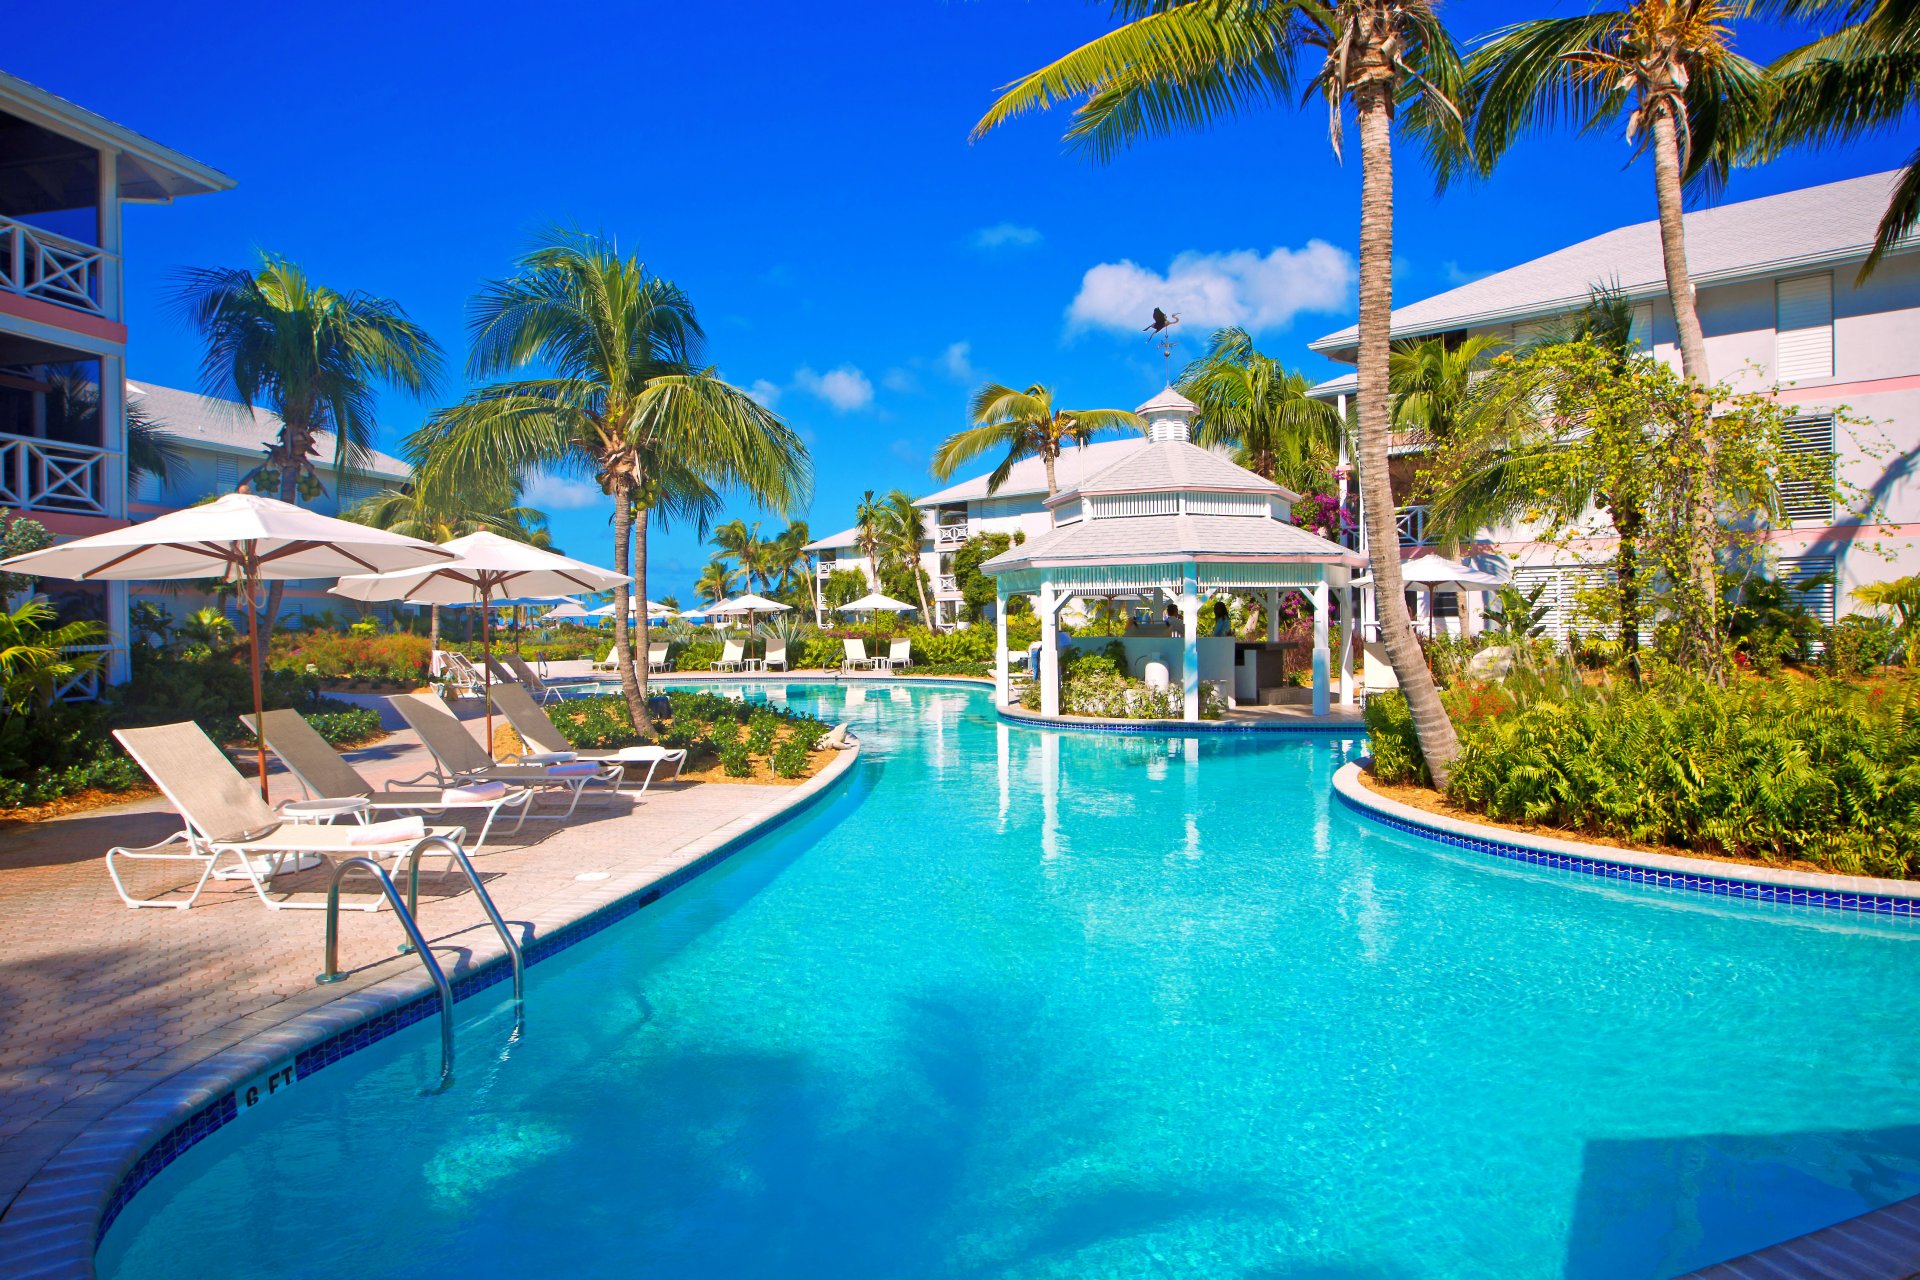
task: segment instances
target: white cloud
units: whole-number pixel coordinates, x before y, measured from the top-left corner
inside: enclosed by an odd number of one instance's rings
[[[748,396],[770,410],[776,407],[782,393],[782,387],[764,378],[755,380],[746,390]]]
[[[971,362],[970,355],[970,343],[965,341],[956,341],[947,347],[940,358],[940,365],[947,375],[958,381],[969,382],[975,379],[976,371]]]
[[[918,381],[908,369],[897,367],[886,370],[881,379],[881,385],[886,389],[897,393],[910,394],[919,391]]]
[[[547,512],[585,508],[599,505],[607,500],[597,485],[584,479],[559,476],[546,472],[536,472],[527,477],[522,487],[521,502],[525,505]]]
[[[839,412],[847,412],[867,407],[873,400],[873,385],[863,372],[849,363],[821,374],[806,366],[797,370],[794,381],[799,388],[825,401]]]
[[[1034,247],[1044,239],[1043,235],[1037,228],[1006,222],[977,229],[970,237],[971,244],[977,249],[990,251],[1005,248],[1017,249]]]
[[[1341,312],[1350,305],[1356,278],[1354,258],[1344,250],[1316,238],[1297,250],[1280,247],[1263,256],[1251,250],[1209,254],[1189,251],[1175,257],[1165,275],[1126,260],[1098,265],[1086,271],[1079,291],[1068,310],[1069,329],[1107,328],[1139,332],[1157,305],[1176,315],[1192,330],[1239,324],[1253,331],[1286,327],[1300,312]]]

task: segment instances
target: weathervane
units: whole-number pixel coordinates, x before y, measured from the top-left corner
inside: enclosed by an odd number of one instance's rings
[[[1168,315],[1162,308],[1155,306],[1152,312],[1152,321],[1143,331],[1149,334],[1149,342],[1157,344],[1161,348],[1166,371],[1166,384],[1171,386],[1171,355],[1175,340],[1170,330],[1181,321],[1179,314]]]

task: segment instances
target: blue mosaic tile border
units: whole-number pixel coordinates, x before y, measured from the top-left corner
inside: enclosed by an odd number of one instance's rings
[[[1525,863],[1669,889],[1756,901],[1907,918],[1920,918],[1920,899],[1841,891],[1829,891],[1746,880],[1735,877],[1676,872],[1563,853],[1538,850],[1522,844],[1494,839],[1476,838],[1382,812],[1336,788],[1335,796],[1352,811],[1391,830],[1477,853]]]
[[[523,961],[527,967],[563,952],[631,916],[736,854],[750,843],[783,828],[839,789],[855,772],[850,766],[825,786],[755,827],[735,836],[669,875],[534,940],[523,947]],[[109,1198],[93,1237],[96,1248],[135,1194],[184,1153],[237,1117],[237,1099],[231,1089],[201,1108],[156,1140],[127,1170]],[[427,992],[296,1052],[295,1079],[300,1080],[438,1013],[438,994]],[[450,982],[456,1004],[511,977],[511,967],[504,954]]]
[[[1017,713],[995,707],[1000,717],[1008,722],[1027,726],[1079,732],[1184,736],[1192,734],[1262,734],[1266,735],[1364,737],[1367,731],[1364,723],[1316,723],[1199,721],[1107,721],[1052,719],[1035,715]]]

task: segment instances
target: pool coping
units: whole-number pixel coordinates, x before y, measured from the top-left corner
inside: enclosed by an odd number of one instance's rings
[[[1374,792],[1361,782],[1361,765],[1349,762],[1337,771],[1332,782],[1337,798],[1364,817],[1404,833],[1490,856],[1601,877],[1718,896],[1886,916],[1920,917],[1920,882],[1797,871],[1638,851],[1510,830],[1431,813]]]
[[[1365,722],[1357,718],[1348,720],[1319,720],[1315,719],[1246,721],[1162,719],[1119,719],[1062,715],[1050,716],[1017,706],[995,705],[1001,719],[1031,726],[1115,733],[1185,734],[1208,733],[1250,733],[1261,734],[1361,736],[1366,733]]]
[[[423,969],[410,969],[301,1013],[181,1069],[82,1130],[25,1184],[0,1218],[0,1250],[12,1280],[92,1280],[97,1246],[126,1204],[164,1168],[200,1141],[239,1118],[238,1090],[291,1067],[293,1083],[438,1013],[438,998]],[[679,847],[689,859],[676,869],[563,920],[534,920],[534,937],[521,939],[528,968],[596,935],[728,859],[753,840],[798,817],[848,780],[862,751],[858,744],[839,753],[820,773],[783,795]],[[505,953],[449,976],[456,1004],[511,977]]]

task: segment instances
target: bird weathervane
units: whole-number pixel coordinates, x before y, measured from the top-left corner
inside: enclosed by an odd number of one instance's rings
[[[1172,328],[1180,322],[1179,314],[1168,315],[1162,308],[1155,306],[1152,311],[1151,323],[1142,330],[1149,335],[1149,341],[1159,346],[1162,351],[1167,383],[1171,386],[1171,354],[1174,344]]]

